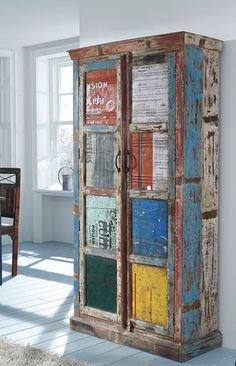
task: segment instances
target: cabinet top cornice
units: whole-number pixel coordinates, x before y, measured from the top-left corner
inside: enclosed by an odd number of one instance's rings
[[[144,51],[160,51],[164,52],[180,50],[183,46],[188,44],[194,46],[211,50],[221,51],[223,43],[222,41],[213,38],[191,33],[185,31],[173,33],[160,35],[156,35],[114,42],[91,46],[79,48],[79,49],[70,50],[69,53],[72,60],[79,60],[90,59],[98,57],[107,56],[114,54],[133,52]]]

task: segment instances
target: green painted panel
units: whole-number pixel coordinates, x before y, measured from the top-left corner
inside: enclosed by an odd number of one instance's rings
[[[117,312],[117,266],[116,261],[109,259],[99,257],[91,256],[86,256],[86,278],[87,300],[87,306],[99,309],[110,312],[115,313]]]
[[[87,196],[86,199],[86,245],[103,249],[116,249],[116,243],[117,221],[117,207],[116,198],[112,197],[96,196]]]

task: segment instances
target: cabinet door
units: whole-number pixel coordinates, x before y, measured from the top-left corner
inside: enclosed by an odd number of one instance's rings
[[[99,319],[108,319],[118,323],[122,322],[122,305],[124,301],[121,276],[116,275],[124,269],[120,251],[122,239],[121,223],[122,204],[121,195],[123,156],[122,133],[124,121],[122,119],[123,102],[121,97],[122,91],[122,80],[125,76],[125,56],[121,56],[84,64],[79,66],[80,93],[79,102],[79,140],[80,148],[79,171],[79,212],[80,222],[79,245],[80,289],[80,314],[93,316]]]
[[[155,54],[141,55],[133,58],[129,65],[130,95],[129,109],[130,113],[130,122],[128,130],[128,146],[130,153],[130,170],[128,180],[128,262],[129,266],[128,277],[128,313],[132,329],[167,335],[173,334],[173,301],[174,295],[173,286],[174,272],[173,260],[174,254],[173,239],[173,211],[175,196],[175,78],[175,56],[172,52],[167,54]]]

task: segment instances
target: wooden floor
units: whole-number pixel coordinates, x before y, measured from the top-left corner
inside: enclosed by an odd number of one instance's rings
[[[69,327],[69,318],[73,311],[72,279],[73,263],[73,245],[60,243],[48,243],[40,244],[24,243],[20,245],[19,262],[19,275],[12,279],[10,275],[11,267],[11,246],[5,245],[3,249],[3,271],[4,282],[0,289],[0,334],[19,343],[29,344],[44,350],[51,350],[72,359],[88,361],[97,366],[107,365],[126,366],[174,366],[180,364],[175,362],[134,349],[126,347],[73,331]],[[222,348],[206,354],[184,364],[186,365],[205,366],[232,366],[236,360],[236,351]]]

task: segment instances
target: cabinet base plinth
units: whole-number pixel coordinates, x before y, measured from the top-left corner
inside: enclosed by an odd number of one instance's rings
[[[184,362],[197,356],[221,346],[222,344],[222,335],[219,331],[215,331],[207,336],[187,343],[179,344],[174,343],[171,339],[169,340],[163,337],[155,335],[145,335],[133,332],[130,332],[118,326],[115,326],[109,323],[106,324],[81,318],[73,315],[70,319],[70,323],[71,329],[117,343],[132,347],[180,362]]]

